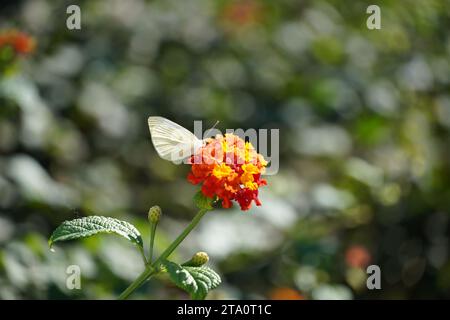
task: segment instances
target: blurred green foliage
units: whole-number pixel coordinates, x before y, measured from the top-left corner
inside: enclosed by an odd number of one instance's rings
[[[178,233],[194,214],[192,198],[197,189],[186,181],[188,167],[174,165],[159,158],[152,147],[146,121],[149,115],[162,115],[193,130],[193,120],[203,120],[205,128],[220,120],[219,128],[280,128],[280,172],[267,178],[269,185],[260,197],[264,205],[245,214],[236,210],[217,210],[208,214],[173,257],[180,262],[199,250],[207,251],[225,283],[208,298],[363,298],[450,298],[449,222],[450,204],[450,33],[450,2],[443,0],[382,1],[381,6],[382,30],[366,29],[366,8],[372,1],[238,1],[176,0],[78,1],[82,15],[82,30],[68,30],[65,26],[69,1],[2,1],[0,19],[1,29],[16,28],[35,37],[37,44],[34,54],[22,58],[14,73],[3,74],[0,83],[0,299],[88,298],[101,299],[115,298],[141,271],[139,254],[124,241],[108,236],[57,246],[53,253],[48,250],[47,238],[62,221],[90,214],[113,216],[131,221],[148,238],[147,210],[157,203],[165,212],[159,228],[156,248],[159,253]],[[163,278],[143,286],[135,297],[144,299],[187,298]],[[382,290],[367,291],[365,266],[376,263],[382,270]],[[82,291],[66,289],[66,267],[74,263],[82,267]]]

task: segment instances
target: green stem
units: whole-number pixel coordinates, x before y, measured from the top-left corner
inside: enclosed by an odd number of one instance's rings
[[[139,247],[138,247],[142,258],[145,266],[146,265],[148,264],[147,259],[143,250],[143,248]]]
[[[158,266],[162,261],[167,259],[170,255],[179,245],[195,227],[200,221],[202,218],[208,211],[207,209],[201,209],[192,220],[189,224],[183,231],[172,243],[161,255],[152,265],[153,266]]]
[[[154,242],[156,231],[157,223],[151,223],[151,228],[150,241],[149,254],[149,258],[148,263],[150,263],[151,265],[153,258]]]
[[[123,300],[127,299],[129,295],[135,291],[138,288],[148,279],[153,275],[154,275],[156,271],[151,266],[147,266],[145,269],[128,288],[123,291],[119,297],[119,300]]]
[[[119,297],[120,301],[128,298],[130,294],[134,292],[138,288],[148,279],[155,274],[159,272],[159,265],[170,256],[173,252],[187,236],[195,227],[199,223],[202,218],[208,211],[207,209],[200,209],[199,211],[189,224],[183,231],[171,244],[161,255],[156,261],[146,267],[146,268],[136,279]]]

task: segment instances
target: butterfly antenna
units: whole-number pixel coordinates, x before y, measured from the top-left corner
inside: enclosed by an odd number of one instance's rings
[[[212,128],[208,129],[205,135],[206,136],[208,136],[210,131],[214,129],[220,121],[216,121],[216,122],[213,126]]]
[[[219,123],[221,121],[217,120],[216,122],[211,129],[211,130],[215,128]]]

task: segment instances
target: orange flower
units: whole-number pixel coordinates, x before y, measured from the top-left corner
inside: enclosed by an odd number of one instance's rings
[[[230,24],[231,26],[244,27],[253,25],[257,23],[261,18],[261,13],[262,9],[260,3],[254,0],[247,0],[243,1],[233,1],[229,3],[225,6],[222,14],[222,18],[226,24]]]
[[[257,206],[261,205],[258,196],[258,190],[260,186],[266,185],[266,181],[260,178],[267,164],[262,155],[258,154],[251,144],[232,134],[227,134],[224,136],[219,135],[212,139],[208,139],[206,145],[199,150],[196,154],[191,157],[190,162],[192,166],[191,171],[188,176],[188,181],[194,184],[202,184],[201,191],[206,197],[222,200],[222,208],[228,208],[232,206],[232,200],[237,201],[243,211],[250,209],[253,200]]]
[[[33,38],[26,34],[22,32],[15,30],[8,30],[6,31],[0,32],[0,49],[5,46],[9,46],[13,48],[16,53],[22,54],[26,54],[30,53],[34,50],[35,46],[35,42]]]
[[[345,253],[345,259],[348,266],[356,268],[364,268],[368,266],[371,260],[371,256],[369,252],[364,246],[358,245],[354,245],[347,249]]]
[[[295,290],[287,287],[279,287],[281,288],[276,288],[271,291],[269,297],[270,300],[305,300],[305,297]]]

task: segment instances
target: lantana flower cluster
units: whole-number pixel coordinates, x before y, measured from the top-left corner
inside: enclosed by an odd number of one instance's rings
[[[188,176],[188,181],[195,185],[201,184],[201,191],[203,195],[209,198],[221,200],[223,209],[232,207],[232,200],[236,201],[244,211],[250,209],[253,201],[257,206],[261,205],[258,195],[259,187],[266,185],[266,180],[262,179],[261,175],[264,171],[267,163],[263,156],[258,153],[250,142],[246,142],[238,136],[231,134],[225,134],[225,136],[217,135],[215,138],[207,139],[206,144],[197,151],[190,159],[191,171]]]

